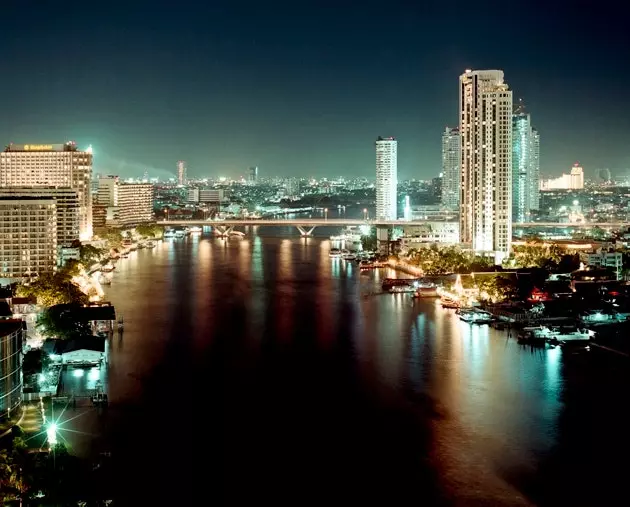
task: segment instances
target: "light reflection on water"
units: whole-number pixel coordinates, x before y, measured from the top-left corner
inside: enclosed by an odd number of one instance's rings
[[[412,301],[408,294],[379,294],[382,278],[397,276],[390,268],[365,273],[343,260],[329,258],[329,240],[247,237],[242,240],[221,240],[204,235],[197,240],[165,240],[156,249],[137,252],[135,259],[121,260],[108,294],[126,321],[124,342],[111,348],[110,399],[131,401],[167,395],[171,399],[193,404],[197,395],[215,389],[220,400],[227,399],[242,407],[261,403],[259,411],[242,416],[248,423],[239,438],[269,419],[265,431],[273,433],[278,454],[295,445],[279,428],[292,428],[283,421],[297,417],[295,440],[322,438],[319,445],[335,457],[350,436],[342,431],[346,418],[359,433],[362,427],[371,427],[360,447],[389,449],[394,454],[382,462],[374,457],[351,458],[347,471],[364,465],[375,472],[408,474],[406,461],[391,458],[414,450],[414,446],[392,443],[398,432],[410,441],[427,425],[431,434],[427,447],[416,452],[429,457],[445,488],[463,495],[466,500],[510,505],[522,503],[522,497],[508,478],[513,470],[520,470],[519,477],[536,477],[537,454],[550,451],[558,441],[559,416],[565,407],[560,397],[565,386],[562,370],[565,359],[560,348],[531,353],[520,348],[505,332],[461,322],[453,311],[443,309],[433,300]],[[401,406],[416,421],[411,429],[393,424],[385,430],[375,422],[376,414],[349,416],[349,410],[366,397],[373,403]],[[260,371],[276,371],[280,381],[267,391],[254,391],[267,377],[259,378]],[[173,388],[167,379],[180,374],[185,387]],[[338,399],[354,385],[363,395]],[[246,384],[245,393],[233,394],[228,386]],[[220,373],[225,376],[213,382],[206,379]],[[322,420],[336,422],[329,431]],[[255,448],[262,445],[259,441],[246,441]],[[219,414],[225,407],[220,404],[213,409]],[[203,381],[196,381],[197,369]]]

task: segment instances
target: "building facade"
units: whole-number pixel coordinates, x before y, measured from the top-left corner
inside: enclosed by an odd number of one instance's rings
[[[41,274],[54,272],[57,264],[57,208],[55,199],[39,197],[21,197],[0,197],[0,279],[16,280]]]
[[[78,150],[75,143],[69,142],[64,144],[38,145],[26,145],[10,144],[0,155],[0,187],[61,187],[70,188],[76,191],[79,201],[79,231],[81,240],[86,240],[92,238],[92,196],[91,192],[92,152],[91,147],[84,151]]]
[[[403,235],[400,239],[402,249],[418,248],[435,244],[459,244],[459,222],[455,220],[448,221],[434,220],[428,221],[424,224],[415,226],[407,226],[403,227]]]
[[[177,164],[177,172],[178,184],[181,185],[185,185],[187,181],[187,170],[185,161],[178,161]]]
[[[571,169],[570,173],[563,173],[560,177],[544,179],[540,181],[540,190],[582,190],[584,187],[584,176],[583,169],[577,162]]]
[[[57,244],[58,248],[69,247],[80,237],[80,204],[77,192],[69,188],[65,188],[53,187],[49,188],[43,187],[0,187],[0,197],[14,198],[19,200],[23,197],[34,197],[46,199],[53,198],[56,204],[57,226]]]
[[[460,233],[462,242],[469,244],[476,253],[495,256],[495,262],[500,263],[510,252],[512,232],[512,118],[513,108],[512,93],[504,80],[504,73],[499,70],[467,71],[460,76],[459,84],[461,153]]]
[[[376,218],[383,220],[395,220],[397,217],[397,141],[392,137],[378,137],[376,144]]]
[[[252,185],[253,185],[257,184],[258,180],[258,168],[259,167],[255,166],[253,167],[249,167],[248,172],[248,183]]]
[[[121,226],[131,226],[154,221],[154,210],[153,206],[154,198],[154,188],[153,184],[145,183],[122,183],[119,188],[118,192],[119,196],[118,207],[118,220]]]
[[[0,419],[10,416],[10,413],[18,408],[22,401],[23,376],[22,371],[23,325],[22,320],[14,319],[0,320]]]
[[[531,222],[531,212],[539,209],[540,197],[539,137],[538,132],[532,126],[530,114],[525,112],[524,106],[520,104],[516,109],[512,121],[512,218],[515,223]]]
[[[443,207],[449,210],[459,210],[459,205],[461,182],[461,175],[460,171],[461,161],[461,140],[458,127],[452,128],[446,127],[442,135],[442,186],[441,203]]]

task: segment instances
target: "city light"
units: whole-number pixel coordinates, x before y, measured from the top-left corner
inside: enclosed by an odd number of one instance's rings
[[[49,445],[55,445],[58,443],[57,436],[57,426],[55,423],[51,423],[46,430],[47,438]]]

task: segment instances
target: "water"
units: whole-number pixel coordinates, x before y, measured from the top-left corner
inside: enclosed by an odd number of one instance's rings
[[[166,241],[121,261],[107,294],[125,320],[124,336],[111,340],[108,384],[111,407],[105,416],[93,411],[67,411],[65,427],[84,432],[66,434],[78,451],[111,449],[119,474],[115,486],[123,495],[157,503],[239,505],[253,501],[296,505],[318,501],[334,502],[441,505],[524,505],[543,504],[604,505],[622,490],[628,449],[627,362],[587,353],[571,353],[557,349],[533,352],[520,347],[503,332],[460,322],[451,310],[443,310],[433,301],[412,302],[407,295],[377,295],[385,270],[361,275],[354,265],[328,257],[329,241],[319,239],[299,240],[289,228],[269,233],[287,237],[263,237],[250,234],[246,240],[221,240],[206,236]]]

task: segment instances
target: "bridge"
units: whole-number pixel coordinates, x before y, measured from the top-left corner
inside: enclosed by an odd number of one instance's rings
[[[253,219],[197,220],[160,220],[156,224],[168,227],[197,226],[207,226],[215,228],[220,235],[227,235],[237,226],[295,226],[303,237],[311,236],[316,227],[324,226],[331,227],[362,226],[373,226],[385,228],[408,226],[421,226],[437,222],[434,220],[413,220],[409,221],[401,220],[357,219],[339,218],[311,218],[289,219]],[[525,223],[513,223],[513,228],[521,229],[526,228],[553,228],[580,229],[599,228],[609,230],[617,230],[629,228],[630,222],[565,223],[549,222],[529,222]]]

